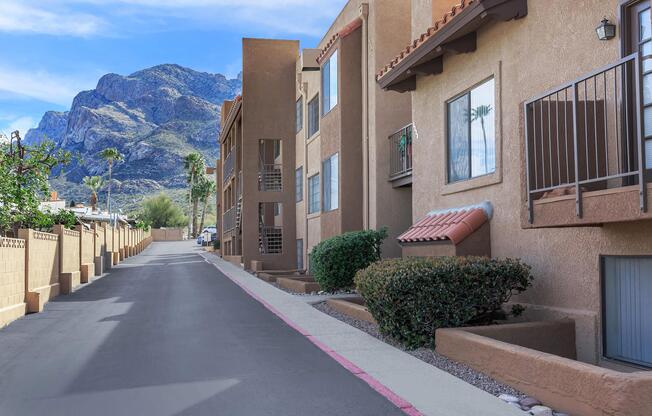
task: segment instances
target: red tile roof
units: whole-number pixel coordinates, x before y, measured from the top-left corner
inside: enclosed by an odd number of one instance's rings
[[[362,26],[362,19],[358,17],[351,22],[345,26],[331,37],[317,58],[317,62],[320,63],[328,54],[338,39],[346,37]]]
[[[414,40],[401,51],[391,62],[386,65],[377,73],[376,78],[377,80],[381,78],[389,72],[399,63],[421,46],[425,41],[431,37],[451,21],[463,10],[478,0],[460,0],[460,2],[451,7],[451,11],[444,14],[442,18],[434,22],[433,26],[429,27],[426,32],[421,34],[420,37]]]
[[[399,242],[403,243],[436,241],[441,240],[449,240],[456,245],[458,244],[488,221],[489,218],[485,210],[476,206],[476,207],[432,213],[427,216],[413,225],[404,233],[398,237]]]

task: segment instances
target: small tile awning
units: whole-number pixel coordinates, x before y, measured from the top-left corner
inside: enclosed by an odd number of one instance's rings
[[[448,240],[457,245],[487,222],[491,216],[492,209],[490,203],[482,203],[484,204],[442,211],[435,211],[428,214],[422,219],[413,225],[405,232],[398,237],[399,243],[408,243],[427,242]]]

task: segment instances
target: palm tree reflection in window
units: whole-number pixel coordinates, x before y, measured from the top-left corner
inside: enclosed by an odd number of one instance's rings
[[[487,138],[484,120],[491,112],[493,110],[491,105],[480,105],[476,107],[471,109],[470,120],[471,123],[480,120],[483,135],[484,153],[484,164],[485,172],[488,172],[488,157]]]

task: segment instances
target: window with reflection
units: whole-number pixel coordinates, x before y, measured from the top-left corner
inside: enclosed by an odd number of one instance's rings
[[[447,103],[448,174],[448,183],[461,181],[495,172],[496,166],[495,113],[495,83],[493,78],[460,95]]]
[[[338,99],[338,52],[336,49],[328,60],[324,64],[322,67],[322,111],[322,115],[326,114],[337,105]]]

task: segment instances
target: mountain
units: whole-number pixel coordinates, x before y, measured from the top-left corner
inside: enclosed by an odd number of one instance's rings
[[[25,138],[26,143],[31,144],[47,139],[79,156],[62,172],[64,178],[52,182],[59,193],[68,199],[85,200],[89,194],[79,184],[84,176],[107,174],[108,166],[97,154],[106,147],[116,147],[125,156],[125,160],[115,165],[113,171],[116,199],[120,200],[122,195],[141,195],[165,189],[177,189],[185,186],[183,159],[190,151],[200,151],[211,165],[218,156],[217,137],[219,133],[221,103],[226,99],[233,99],[241,90],[241,78],[229,79],[222,75],[200,72],[177,65],[165,64],[142,70],[127,76],[109,74],[102,76],[94,90],[80,92],[74,99],[70,110],[66,112],[49,111],[45,113],[37,128],[29,130]]]

